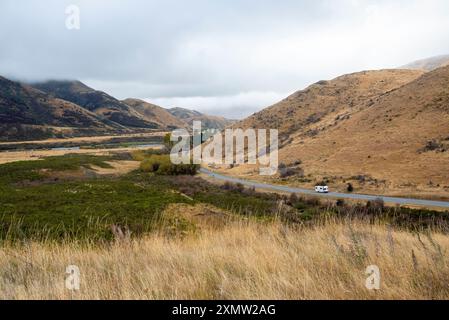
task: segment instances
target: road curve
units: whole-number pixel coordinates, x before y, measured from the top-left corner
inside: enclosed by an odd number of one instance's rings
[[[428,207],[449,208],[449,202],[417,199],[381,196],[371,195],[330,192],[327,194],[321,194],[314,192],[316,191],[300,188],[296,188],[284,186],[268,184],[247,180],[240,179],[215,173],[205,168],[201,168],[200,172],[218,180],[236,183],[240,183],[244,185],[261,189],[272,190],[290,193],[294,193],[311,195],[323,197],[370,201],[368,200],[382,199],[385,203],[403,205],[414,205]]]

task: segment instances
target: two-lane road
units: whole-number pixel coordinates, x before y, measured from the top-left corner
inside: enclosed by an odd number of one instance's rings
[[[449,208],[449,202],[417,199],[381,196],[371,195],[331,192],[327,194],[319,194],[312,190],[276,185],[268,184],[226,176],[215,173],[205,168],[201,168],[200,171],[210,177],[218,180],[236,183],[240,183],[246,186],[254,187],[259,189],[263,189],[283,192],[290,193],[294,193],[312,195],[324,197],[359,200],[366,200],[364,201],[379,199],[383,199],[384,203],[403,205],[414,205],[428,207]]]

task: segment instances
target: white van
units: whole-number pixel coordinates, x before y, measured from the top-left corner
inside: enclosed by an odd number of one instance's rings
[[[320,193],[329,193],[329,187],[327,186],[315,186],[315,192]]]

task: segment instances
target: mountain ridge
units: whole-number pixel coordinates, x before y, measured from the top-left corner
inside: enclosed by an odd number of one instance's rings
[[[235,120],[229,119],[219,116],[215,116],[204,114],[195,110],[188,109],[176,107],[175,108],[171,108],[166,111],[170,112],[174,116],[184,121],[191,128],[194,121],[201,121],[203,128],[212,129],[217,129],[222,130],[236,122]]]
[[[405,65],[400,68],[407,69],[412,69],[428,71],[432,71],[438,68],[446,66],[449,64],[449,54],[447,55],[441,55],[415,61]]]
[[[35,136],[44,138],[65,130],[66,132],[84,134],[95,133],[99,133],[117,130],[120,128],[112,123],[106,123],[97,115],[71,102],[56,98],[30,86],[9,80],[0,76],[0,137],[4,140],[19,138],[26,138],[30,134]]]
[[[32,84],[33,87],[55,97],[72,102],[107,119],[127,127],[136,128],[145,128],[154,129],[158,128],[153,123],[146,120],[138,113],[128,106],[115,98],[103,92],[91,88],[79,81],[57,81],[56,80]]]
[[[82,135],[100,135],[109,133],[116,134],[138,132],[151,130],[168,131],[178,128],[190,128],[193,120],[202,120],[204,128],[216,128],[221,129],[229,123],[226,118],[205,115],[196,111],[181,109],[184,113],[188,113],[190,117],[178,117],[166,109],[143,100],[131,98],[121,101],[103,92],[94,89],[77,80],[52,80],[44,82],[25,84],[7,79],[0,76],[0,140],[29,140]]]
[[[130,98],[121,101],[126,104],[132,108],[142,116],[149,121],[152,121],[158,124],[161,128],[165,128],[168,130],[172,130],[178,128],[183,128],[188,127],[186,123],[180,119],[174,116],[166,109],[156,105],[150,103],[140,99]]]

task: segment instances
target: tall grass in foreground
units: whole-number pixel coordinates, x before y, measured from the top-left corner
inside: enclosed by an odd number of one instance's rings
[[[219,229],[204,228],[201,232],[182,237],[170,238],[163,234],[156,234],[138,239],[123,239],[103,246],[76,243],[30,242],[19,245],[3,245],[0,249],[0,298],[27,299],[266,299],[449,299],[449,271],[448,260],[449,236],[436,233],[420,234],[394,230],[385,225],[369,225],[359,222],[334,222],[312,228],[290,228],[276,222],[271,223],[239,222],[230,223]],[[70,264],[78,265],[81,272],[81,290],[72,294],[64,286],[65,267]],[[373,264],[378,265],[381,272],[381,291],[370,291],[365,288],[365,268]]]

